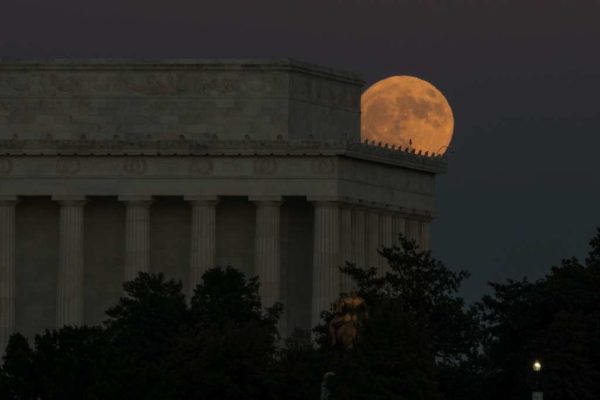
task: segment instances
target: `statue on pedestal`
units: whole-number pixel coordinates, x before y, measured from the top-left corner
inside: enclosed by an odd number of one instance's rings
[[[346,296],[340,298],[336,306],[334,317],[329,324],[329,329],[333,346],[339,343],[346,349],[351,349],[357,337],[358,328],[363,321],[368,317],[368,313],[366,304],[363,298],[359,296],[355,288],[352,288]]]

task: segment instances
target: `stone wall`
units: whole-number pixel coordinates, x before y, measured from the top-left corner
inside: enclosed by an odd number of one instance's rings
[[[175,60],[148,62],[97,60],[78,61],[58,60],[40,63],[0,61],[0,140],[16,136],[25,139],[44,139],[50,136],[56,139],[78,139],[83,135],[94,140],[111,139],[116,136],[125,140],[138,140],[148,138],[167,140],[182,136],[199,140],[208,139],[215,135],[221,139],[241,139],[246,135],[263,140],[273,140],[278,137],[293,140],[314,136],[336,140],[359,137],[360,94],[363,82],[355,75],[285,59],[267,60]]]

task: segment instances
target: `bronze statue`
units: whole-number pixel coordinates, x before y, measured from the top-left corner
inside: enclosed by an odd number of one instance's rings
[[[341,297],[336,306],[334,317],[329,324],[329,329],[333,346],[340,342],[343,347],[348,349],[352,348],[357,337],[358,327],[364,319],[368,318],[367,306],[363,298],[358,296],[356,289],[352,288],[347,296]]]

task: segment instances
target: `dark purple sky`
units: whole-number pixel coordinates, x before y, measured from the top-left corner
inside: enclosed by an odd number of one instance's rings
[[[566,256],[583,256],[596,226],[600,226],[600,48],[600,1],[568,0],[394,0],[286,0],[142,1],[120,0],[3,0],[0,4],[0,57],[104,57],[137,58],[183,57],[199,58],[285,56],[362,73],[369,84],[393,74],[412,74],[434,83],[447,97],[455,113],[456,125],[448,172],[438,180],[438,217],[434,225],[434,253],[451,267],[469,269],[473,274],[464,291],[471,300],[485,291],[485,281],[524,276],[538,277]]]

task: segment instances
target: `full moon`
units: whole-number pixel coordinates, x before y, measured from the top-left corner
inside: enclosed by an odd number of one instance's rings
[[[443,154],[447,149],[453,136],[454,122],[453,113],[447,101],[440,91],[428,82],[412,76],[392,76],[375,83],[364,92],[361,99],[361,138],[405,148],[409,147],[433,154]]]

